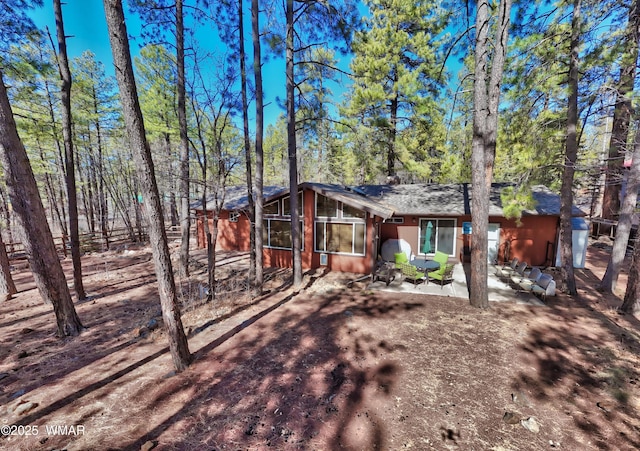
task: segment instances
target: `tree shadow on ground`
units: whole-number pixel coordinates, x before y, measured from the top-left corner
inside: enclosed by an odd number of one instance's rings
[[[640,353],[640,342],[632,327],[638,325],[636,318],[626,318],[626,327],[616,320],[616,313],[610,299],[605,299],[603,294],[582,289],[580,294],[572,298],[559,293],[556,297],[548,300],[548,308],[537,311],[541,319],[530,329],[521,347],[524,352],[523,368],[514,380],[513,387],[515,391],[528,392],[535,402],[542,404],[560,401],[567,420],[578,426],[591,446],[601,450],[640,449],[640,415],[637,409],[638,385],[640,381],[640,369],[637,364]],[[588,269],[577,273],[579,288],[587,280],[595,277]],[[587,442],[577,439],[571,443],[563,443],[564,448],[575,446],[584,447]]]
[[[159,310],[154,287],[150,286],[143,292],[139,292],[141,296],[139,300],[125,299],[102,304],[99,299],[87,304],[83,304],[78,307],[78,313],[86,328],[78,337],[59,339],[52,334],[51,330],[55,324],[55,318],[52,311],[47,311],[37,315],[32,315],[28,328],[15,328],[3,335],[3,342],[12,343],[12,347],[2,351],[3,359],[2,364],[11,368],[10,376],[4,380],[3,387],[12,389],[0,394],[0,400],[3,404],[9,402],[15,392],[22,392],[26,395],[44,385],[55,384],[88,365],[97,365],[96,369],[113,368],[122,363],[115,360],[116,354],[129,348],[129,352],[149,344],[146,338],[135,333],[135,326],[139,323],[143,324]],[[49,308],[39,304],[38,309]],[[40,315],[38,323],[32,320]],[[130,321],[134,317],[139,317],[138,321]]]
[[[149,430],[126,448],[135,449],[171,429],[171,434],[163,434],[163,442],[167,449],[208,448],[217,449],[223,446],[235,446],[280,449],[293,447],[314,448],[314,443],[330,443],[330,448],[385,449],[385,428],[373,409],[367,410],[366,405],[373,398],[389,398],[397,378],[398,366],[393,362],[383,362],[373,367],[360,368],[356,362],[365,360],[377,345],[374,338],[354,337],[349,343],[341,342],[340,337],[354,315],[392,317],[395,311],[411,309],[417,305],[398,303],[392,305],[370,296],[346,296],[342,294],[321,296],[289,295],[238,325],[197,351],[198,359],[189,371],[190,400],[173,415]],[[174,392],[161,390],[148,405],[160,405],[175,396]],[[355,435],[345,433],[355,427],[364,428],[356,443],[351,441]],[[325,430],[324,425],[336,421],[340,425],[337,430]],[[356,359],[347,357],[352,352]]]

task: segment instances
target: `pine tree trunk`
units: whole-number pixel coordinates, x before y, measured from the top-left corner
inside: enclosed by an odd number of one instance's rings
[[[62,125],[65,154],[66,181],[69,215],[69,233],[73,271],[74,289],[79,300],[85,299],[86,295],[83,284],[81,262],[78,219],[77,199],[72,128],[71,103],[71,93],[72,79],[67,57],[66,44],[60,0],[54,0],[53,4],[56,23],[57,36],[59,51],[58,55],[61,80]]]
[[[245,60],[246,56],[244,39],[244,25],[243,0],[238,0],[238,17],[239,39],[239,51],[241,82],[243,131],[245,159],[246,177],[248,206],[249,214],[248,212],[250,239],[250,255],[249,272],[248,276],[250,285],[255,288],[251,290],[251,294],[256,294],[255,284],[256,272],[255,231],[255,206],[253,196],[253,184],[252,165],[250,135],[249,126],[247,85],[246,62]]]
[[[640,27],[640,0],[634,0],[629,9],[628,21],[624,38],[624,50],[621,63],[620,76],[617,89],[607,163],[607,169],[603,196],[602,217],[608,219],[616,219],[620,210],[620,198],[623,175],[624,156],[627,150],[629,127],[632,109],[631,94],[633,93],[636,74],[636,66],[638,55],[638,31]]]
[[[255,82],[255,106],[256,110],[255,139],[256,166],[255,175],[255,213],[254,217],[255,229],[255,275],[254,294],[257,295],[261,293],[264,280],[263,245],[263,196],[264,174],[264,159],[263,144],[264,122],[263,87],[259,20],[259,0],[252,0],[251,4],[252,20],[252,37],[254,53],[253,65]]]
[[[189,145],[187,131],[186,100],[185,73],[184,34],[183,0],[176,0],[176,49],[177,73],[178,117],[180,140],[180,181],[181,223],[181,249],[180,251],[181,273],[183,277],[189,277],[189,249],[190,233],[189,176]]]
[[[11,298],[13,294],[17,293],[17,290],[11,275],[10,265],[1,231],[0,232],[0,301],[7,300]]]
[[[300,231],[298,198],[297,194],[298,190],[296,128],[295,107],[295,97],[294,58],[294,23],[293,0],[286,0],[286,87],[287,121],[289,172],[291,223],[293,286],[298,289],[302,282],[302,267]]]
[[[396,141],[399,103],[397,96],[397,91],[396,86],[398,82],[397,75],[397,68],[394,74],[394,94],[390,101],[390,123],[389,138],[387,154],[387,176],[395,176],[396,145]]]
[[[97,139],[97,149],[98,153],[97,164],[97,176],[98,202],[100,227],[103,240],[103,245],[105,250],[109,250],[108,212],[108,205],[105,187],[104,176],[104,161],[103,154],[102,133],[99,119],[96,119],[95,123]],[[94,84],[92,88],[94,113],[97,118],[99,117],[99,113],[97,95]]]
[[[212,231],[207,235],[208,254],[207,252],[209,269],[208,276],[208,281],[210,292],[210,297],[215,299],[216,293],[216,287],[217,283],[216,276],[216,253],[215,251],[217,243],[219,214],[218,208],[213,212]]]
[[[149,235],[151,243],[165,328],[167,332],[170,351],[176,371],[183,371],[191,362],[191,356],[181,320],[174,277],[167,240],[158,188],[156,181],[151,153],[145,134],[143,119],[137,95],[126,27],[121,0],[104,0],[104,4],[111,45],[125,124],[145,202],[145,210],[149,225]]]
[[[629,274],[626,291],[623,303],[619,310],[622,312],[636,315],[640,314],[640,246],[637,241],[634,249],[631,266],[629,270]]]
[[[487,131],[488,101],[487,93],[488,35],[488,5],[486,0],[477,1],[476,24],[474,96],[473,131],[471,161],[472,191],[472,205],[471,272],[469,289],[470,305],[479,308],[488,308],[487,265],[488,199],[485,171],[485,149],[484,144]]]
[[[163,133],[165,148],[169,168],[170,186],[175,189],[175,180],[171,147],[171,142],[169,133]],[[176,200],[175,191],[176,190],[172,189],[169,196],[170,213],[170,217],[171,225],[175,226],[179,224],[179,217],[177,205]]]
[[[0,70],[0,157],[2,161],[9,197],[18,225],[21,241],[23,242],[38,290],[44,301],[53,305],[57,323],[57,335],[61,337],[78,335],[83,327],[76,313],[62,268],[58,256],[32,169],[25,149],[19,137]]]
[[[636,133],[632,163],[627,182],[626,194],[623,200],[614,242],[608,265],[598,290],[612,293],[615,289],[621,266],[625,257],[631,231],[640,185],[640,133]],[[637,125],[640,125],[640,121],[637,121]]]
[[[56,122],[52,94],[47,80],[45,80],[44,85],[47,96],[47,102],[49,117],[51,121],[52,133],[58,154],[57,163],[61,174],[65,174],[66,170],[63,164],[63,159],[59,136],[57,131],[58,127]],[[61,228],[63,234],[68,236],[68,230],[66,214],[65,200],[62,187],[60,185],[59,190],[59,195],[55,196],[59,199],[59,205],[56,207]]]
[[[572,238],[573,234],[572,223],[573,197],[573,183],[578,150],[577,130],[578,122],[578,86],[579,78],[578,65],[580,38],[580,16],[581,0],[574,0],[574,6],[572,22],[572,31],[570,48],[569,85],[569,95],[567,117],[567,131],[564,169],[562,177],[560,219],[560,239],[562,284],[569,295],[577,294],[573,262],[573,249]]]
[[[488,308],[488,243],[489,201],[493,175],[498,126],[499,99],[507,47],[511,5],[511,0],[501,0],[498,11],[498,17],[491,61],[489,65],[488,35],[489,29],[488,1],[480,0],[477,4],[476,27],[474,97],[473,135],[471,160],[472,174],[472,212],[471,272],[469,292],[471,305],[480,308]],[[487,70],[490,64],[491,68],[490,77]]]

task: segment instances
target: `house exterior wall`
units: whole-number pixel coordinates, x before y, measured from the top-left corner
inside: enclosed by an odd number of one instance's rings
[[[498,260],[509,260],[515,257],[534,266],[543,266],[553,264],[558,232],[558,216],[535,215],[522,217],[520,227],[515,221],[500,217],[490,217],[488,222],[500,225],[500,235],[498,247]],[[384,222],[380,227],[380,245],[388,239],[403,239],[409,243],[414,254],[419,255],[419,231],[420,219],[455,219],[455,245],[451,260],[466,260],[465,249],[470,249],[472,236],[463,234],[463,223],[472,221],[470,215],[454,217],[414,216],[403,216],[403,223]],[[327,253],[327,266],[330,270],[363,274],[367,274],[372,270],[373,258],[378,252],[373,249],[375,230],[374,218],[367,214],[366,223],[366,247],[364,256]],[[243,214],[239,215],[237,222],[230,221],[228,211],[221,211],[218,226],[218,239],[216,249],[223,250],[249,251],[250,246],[248,218]],[[303,193],[303,207],[304,211],[303,234],[302,267],[306,270],[320,267],[321,252],[315,252],[315,191],[306,188]],[[291,267],[291,250],[265,248],[263,254],[265,267]],[[205,247],[205,241],[202,212],[197,210],[197,241],[199,247]],[[212,213],[209,211],[209,227],[213,227]],[[552,260],[547,259],[550,254]]]
[[[558,226],[558,216],[526,216],[521,219],[521,223],[519,227],[515,220],[510,220],[503,217],[490,217],[488,222],[500,225],[500,238],[498,252],[499,259],[502,260],[508,245],[508,252],[507,259],[517,258],[535,266],[554,264],[547,259],[547,247],[550,246],[549,251],[553,257],[557,240]],[[421,216],[403,216],[404,223],[383,223],[381,227],[381,244],[388,239],[402,239],[410,243],[413,254],[419,255],[419,227]],[[472,235],[463,235],[463,223],[472,221],[470,214],[453,218],[446,218],[438,217],[438,219],[456,219],[455,249],[452,258],[459,261],[463,260],[465,247],[470,247]],[[431,215],[423,218],[433,218]]]
[[[227,250],[248,251],[250,247],[249,221],[245,214],[240,214],[236,223],[229,220],[229,211],[224,210],[219,213],[218,228],[218,234],[216,246],[216,250]],[[204,229],[202,210],[196,210],[197,223],[196,221],[197,243],[199,248],[206,248],[206,239]],[[213,212],[209,210],[208,215],[209,230],[213,231]]]
[[[313,222],[314,200],[313,192],[309,190],[303,191],[303,219],[302,240],[303,248],[301,253],[302,263],[302,268],[305,270],[311,269],[311,254],[313,251]],[[265,267],[273,267],[288,268],[292,267],[292,257],[291,250],[267,248],[265,247],[263,253],[264,263]]]
[[[502,217],[500,221],[491,221],[494,222],[501,222],[501,229],[499,255],[504,255],[505,245],[509,248],[507,259],[517,258],[521,261],[525,261],[533,266],[543,266],[554,265],[555,251],[557,246],[558,224],[559,218],[556,216],[526,216],[521,219],[522,224],[519,227],[514,220],[508,220]],[[548,246],[550,247],[549,252],[549,261],[547,253]]]
[[[249,229],[250,225],[246,215],[241,214],[237,222],[229,222],[229,211],[221,211],[218,223],[218,235],[217,250],[226,250],[249,251],[250,247]],[[363,274],[371,272],[373,263],[372,259],[374,235],[373,219],[367,214],[366,225],[366,248],[364,256],[359,256],[327,253],[327,266],[330,270]],[[314,251],[315,247],[315,191],[306,189],[303,193],[303,207],[304,211],[303,234],[302,266],[304,270],[312,269],[320,267],[320,253]],[[278,267],[287,268],[292,266],[291,250],[269,248],[265,247],[263,253],[265,267]],[[202,211],[196,211],[197,221],[197,246],[203,249],[206,245],[204,231]],[[212,213],[209,211],[209,228],[213,227]]]
[[[375,235],[374,220],[367,214],[366,227],[366,237],[365,241],[366,245],[365,255],[363,256],[336,254],[328,253],[327,258],[328,262],[327,267],[333,271],[347,272],[361,274],[367,274],[372,271],[373,259],[374,233]],[[320,267],[320,253],[314,251],[311,268],[316,268]]]

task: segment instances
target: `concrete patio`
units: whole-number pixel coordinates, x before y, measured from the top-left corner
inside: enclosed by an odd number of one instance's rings
[[[468,282],[470,275],[470,268],[469,264],[456,263],[453,274],[453,281],[442,286],[432,281],[428,283],[420,283],[416,285],[408,281],[404,281],[401,275],[397,274],[394,280],[390,282],[388,287],[384,281],[375,281],[368,286],[369,289],[382,291],[411,293],[438,296],[447,296],[469,299]],[[518,292],[509,285],[499,279],[495,274],[495,269],[493,265],[489,265],[488,285],[489,293],[489,301],[498,302],[513,302],[534,305],[545,305],[540,299],[530,293],[522,292]]]

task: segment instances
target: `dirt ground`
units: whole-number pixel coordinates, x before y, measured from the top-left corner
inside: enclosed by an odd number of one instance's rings
[[[316,272],[305,275],[304,289],[295,294],[288,284],[288,271],[270,272],[267,295],[252,300],[247,297],[243,280],[247,256],[231,254],[219,256],[220,294],[213,303],[203,303],[204,254],[196,252],[191,280],[180,281],[185,326],[195,360],[188,370],[175,375],[161,326],[160,311],[149,248],[137,247],[84,256],[85,287],[90,297],[76,306],[86,329],[79,337],[59,340],[54,335],[54,316],[49,306],[43,305],[26,267],[18,267],[14,275],[20,294],[0,306],[0,448],[14,450],[114,450],[118,449],[199,450],[398,450],[405,449],[426,450],[625,450],[640,449],[640,339],[638,319],[616,313],[620,297],[603,295],[593,289],[607,262],[607,248],[590,246],[586,270],[577,270],[579,296],[571,298],[560,293],[541,307],[510,303],[493,303],[486,312],[471,308],[467,299],[372,292],[362,283],[346,288],[351,275]],[[619,289],[623,292],[627,277],[623,273]],[[70,279],[70,261],[63,261]]]

